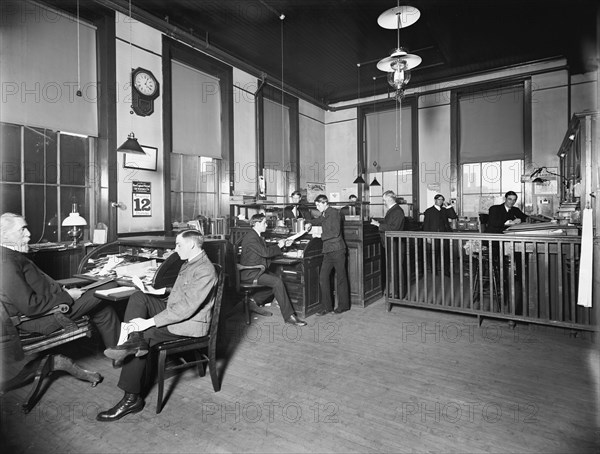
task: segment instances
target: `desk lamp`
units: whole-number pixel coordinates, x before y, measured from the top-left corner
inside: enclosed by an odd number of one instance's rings
[[[79,215],[78,211],[78,207],[77,203],[72,203],[72,211],[67,218],[63,219],[62,226],[65,227],[72,227],[67,233],[68,236],[72,238],[72,243],[68,246],[72,248],[77,248],[77,242],[78,238],[82,235],[82,231],[78,227],[88,225],[85,219]]]

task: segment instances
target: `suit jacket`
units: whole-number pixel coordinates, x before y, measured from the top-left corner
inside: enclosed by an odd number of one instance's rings
[[[240,264],[246,266],[263,265],[267,270],[269,266],[271,258],[281,255],[282,251],[277,244],[267,246],[265,241],[253,228],[242,238]],[[261,270],[243,270],[240,274],[240,279],[245,282],[254,280],[259,274]]]
[[[384,219],[380,223],[379,228],[381,240],[382,243],[385,244],[385,231],[403,231],[405,215],[403,210],[398,204],[394,204],[386,213]]]
[[[210,326],[212,310],[215,301],[210,293],[217,281],[217,275],[214,267],[203,249],[199,255],[183,264],[167,301],[167,308],[153,317],[157,327],[167,326],[168,331],[174,334],[182,336],[200,337],[207,334]]]
[[[341,214],[338,210],[330,206],[325,211],[321,213],[321,216],[311,220],[311,224],[323,227],[321,238],[323,242],[323,253],[334,252],[346,249],[346,245],[343,239],[342,232]]]
[[[452,207],[446,208],[442,207],[439,211],[435,206],[431,206],[424,212],[424,218],[423,231],[438,232],[449,232],[452,230],[447,219],[457,219],[458,217],[455,211]]]
[[[284,208],[283,219],[294,219],[303,218],[308,220],[313,218],[313,217],[309,208],[300,204],[297,206],[298,210],[298,216],[295,216],[293,212],[294,205],[287,206]]]
[[[490,206],[488,222],[486,229],[486,233],[501,233],[509,227],[504,224],[508,220],[514,220],[518,218],[522,221],[526,221],[527,217],[519,208],[513,206],[510,210],[507,211],[504,204]]]
[[[73,305],[73,300],[60,284],[39,269],[34,263],[21,253],[2,246],[1,250],[2,258],[0,290],[0,298],[10,316],[21,315],[35,315],[43,313],[62,303]]]

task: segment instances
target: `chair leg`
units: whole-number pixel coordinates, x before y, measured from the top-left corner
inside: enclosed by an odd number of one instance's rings
[[[209,357],[209,365],[208,365],[212,383],[215,392],[220,392],[220,384],[217,372],[216,365],[216,352],[209,349],[208,355]]]
[[[52,370],[52,360],[50,356],[45,356],[41,361],[37,369],[31,391],[29,393],[25,401],[21,406],[23,413],[29,413],[36,403],[39,397],[38,393],[41,387],[44,378],[48,376]]]
[[[63,355],[57,354],[52,357],[52,364],[51,371],[62,370],[81,380],[91,382],[93,387],[94,387],[103,380],[102,375],[97,372],[90,371],[82,368],[79,365],[69,358]]]
[[[250,326],[251,321],[250,314],[250,302],[249,293],[245,291],[244,302],[244,308],[246,319],[246,324]]]
[[[158,376],[158,395],[157,400],[156,413],[158,414],[162,411],[163,403],[164,381],[165,366],[166,358],[166,351],[159,351],[158,364],[157,366],[158,370],[157,372]]]
[[[197,367],[199,376],[203,377],[205,376],[206,362],[207,361],[203,361],[203,356],[200,350],[194,350],[195,359],[197,363]]]

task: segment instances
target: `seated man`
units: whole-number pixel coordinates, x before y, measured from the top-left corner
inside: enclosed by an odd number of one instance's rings
[[[303,218],[307,220],[312,218],[311,210],[307,207],[302,205],[301,202],[302,196],[300,191],[294,191],[291,195],[293,205],[287,206],[284,208],[283,219],[291,219],[293,220]]]
[[[99,413],[96,418],[99,421],[115,421],[130,413],[140,412],[144,406],[144,401],[140,394],[146,366],[146,356],[150,347],[160,342],[177,339],[182,336],[201,337],[208,333],[214,301],[210,297],[211,291],[218,279],[214,267],[202,247],[204,238],[200,232],[195,230],[188,230],[179,234],[176,239],[176,251],[182,260],[188,260],[182,266],[171,292],[166,300],[137,291],[129,298],[124,318],[128,323],[122,328],[131,333],[125,343],[105,350],[105,355],[123,367],[118,385],[125,393],[123,398],[111,409]],[[128,356],[136,355],[129,361],[125,361]]]
[[[517,200],[517,194],[513,191],[508,191],[505,195],[505,203],[491,206],[489,210],[489,215],[486,233],[502,233],[509,227],[513,225],[517,225],[527,220],[528,216],[523,213],[519,208],[514,206]]]
[[[30,236],[26,221],[22,216],[11,213],[5,213],[0,216],[0,245],[2,256],[2,264],[0,294],[9,316],[24,315],[37,315],[48,311],[59,304],[64,303],[70,305],[70,311],[65,315],[73,320],[88,314],[106,346],[114,345],[118,339],[120,324],[117,314],[112,307],[103,305],[101,300],[94,296],[94,291],[84,292],[78,288],[69,289],[63,288],[60,284],[40,270],[33,262],[22,254],[28,252]],[[21,331],[49,334],[61,328],[60,324],[52,315],[23,322],[18,326]],[[95,289],[116,287],[116,283],[109,283]]]
[[[269,265],[269,259],[282,254],[282,249],[286,244],[286,239],[279,240],[278,245],[267,246],[261,234],[265,232],[267,228],[266,217],[262,214],[256,214],[251,217],[250,222],[252,229],[242,238],[240,264],[245,266],[262,265],[267,269]],[[306,325],[306,323],[298,318],[295,313],[283,282],[280,277],[266,271],[258,277],[257,283],[270,288],[257,291],[254,295],[254,299],[258,305],[263,304],[273,294],[280,307],[284,321],[289,324],[300,326]],[[252,282],[261,271],[258,269],[241,270],[240,277],[241,281],[246,282]]]

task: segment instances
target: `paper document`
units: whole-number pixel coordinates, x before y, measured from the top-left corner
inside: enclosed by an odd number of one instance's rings
[[[123,293],[131,291],[132,287],[127,287],[123,286],[125,287],[117,287],[108,289],[98,290],[97,289],[95,293],[99,295],[106,296],[122,293]]]
[[[132,281],[135,286],[143,292],[147,294],[158,295],[164,295],[166,292],[166,288],[156,289],[153,286],[144,284],[141,279],[137,276],[132,276]]]

